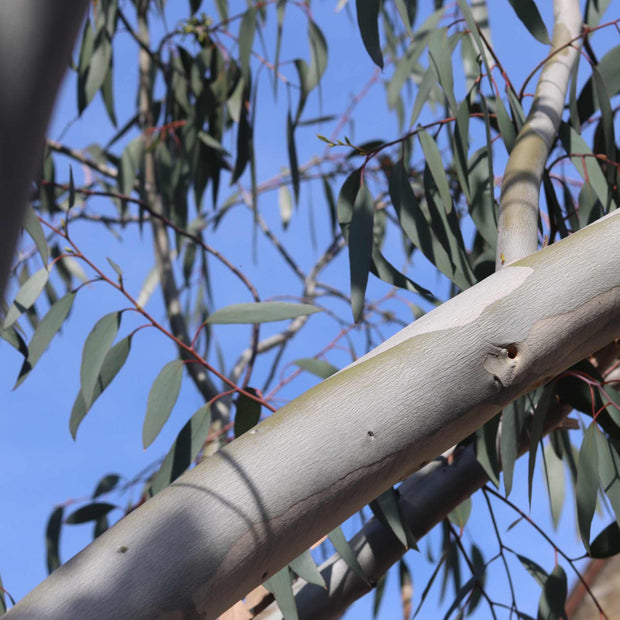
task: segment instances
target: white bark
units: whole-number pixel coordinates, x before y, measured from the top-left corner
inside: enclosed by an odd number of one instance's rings
[[[498,235],[496,264],[497,268],[535,252],[538,247],[538,219],[540,186],[549,151],[556,138],[564,107],[564,103],[572,67],[578,56],[577,46],[562,47],[580,34],[582,21],[578,0],[554,0],[554,26],[550,54],[553,54],[545,64],[539,79],[532,106],[512,151],[503,177],[498,222]]]
[[[44,144],[44,134],[62,77],[69,63],[73,44],[87,4],[87,0],[56,0],[52,2],[37,0],[0,0],[0,199],[2,223],[0,230],[0,297],[4,291],[33,177],[39,164]]]
[[[613,213],[566,239],[497,272],[417,321],[357,362],[288,404],[263,423],[205,461],[121,521],[49,577],[10,612],[9,619],[41,617],[51,620],[122,618],[214,618],[362,506],[472,432],[512,400],[620,336],[620,213]]]

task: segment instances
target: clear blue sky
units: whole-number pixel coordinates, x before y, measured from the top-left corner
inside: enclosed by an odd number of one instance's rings
[[[165,453],[188,416],[203,403],[190,384],[184,385],[182,396],[163,432],[147,452],[141,448],[141,429],[149,386],[162,366],[176,356],[172,344],[147,329],[136,337],[129,362],[86,418],[74,443],[68,431],[69,412],[78,389],[80,357],[84,339],[99,317],[124,306],[122,299],[100,283],[79,293],[69,322],[23,386],[11,392],[22,359],[9,347],[0,343],[0,468],[4,472],[0,484],[3,509],[0,518],[0,572],[6,589],[18,600],[45,577],[44,526],[53,507],[70,499],[89,497],[101,476],[114,472],[128,479]],[[315,91],[305,117],[340,113],[376,70],[363,48],[351,11],[334,14],[336,0],[313,3],[314,18],[325,34],[329,47],[329,62],[319,98]],[[240,246],[249,247],[252,223],[244,209],[237,208],[209,238],[209,242],[234,260],[259,286],[263,298],[300,291],[298,280],[260,236],[258,242],[259,264],[253,264],[250,252],[239,254]],[[83,224],[74,228],[74,237],[100,266],[108,255],[122,267],[128,287],[137,292],[153,265],[147,242],[142,247],[136,231],[126,229],[122,243],[94,224]],[[507,1],[490,2],[494,48],[516,85],[547,52],[515,18]],[[263,72],[258,104],[260,123],[256,128],[259,180],[269,178],[288,166],[285,135],[286,90],[281,88],[275,105],[268,76]],[[326,246],[328,222],[319,185],[303,188],[299,211],[282,239],[300,264],[307,267]],[[400,134],[394,116],[387,108],[384,88],[379,81],[355,110],[355,123],[342,132],[359,144],[371,139],[392,140]],[[134,112],[137,51],[127,35],[120,34],[115,50],[117,115],[121,124]],[[70,126],[61,140],[77,149],[108,139],[112,131],[98,96],[80,120]],[[299,10],[289,6],[285,25],[282,58],[308,57],[305,22]],[[475,540],[489,559],[496,551],[483,499],[477,495],[465,538],[466,546]],[[524,524],[519,524],[507,540],[551,571],[555,554]],[[436,556],[440,538],[435,534],[421,544],[421,553],[410,552],[406,558],[414,578],[414,608],[433,567],[425,558],[428,544]],[[74,78],[68,75],[48,134],[55,139],[76,114]],[[215,296],[217,306],[249,300],[246,292],[212,261]],[[229,368],[247,342],[247,328],[222,326],[216,332]],[[520,567],[513,566],[513,575],[522,610],[535,615],[540,588]],[[334,325],[315,317],[316,324],[296,342],[294,358],[313,356],[317,348],[317,332],[321,346],[330,340],[320,336],[322,330],[332,330]],[[300,131],[297,139],[300,164],[325,148],[315,135],[317,131],[330,135],[334,124]],[[581,553],[569,499],[555,540],[574,556]],[[66,560],[91,540],[91,526],[67,527],[63,532],[62,557]],[[551,534],[549,510],[538,467],[531,516]],[[398,617],[397,573],[391,573],[379,617],[385,620]],[[325,280],[347,290],[348,269],[344,253],[326,272]],[[276,192],[261,198],[261,211],[273,229],[281,233]],[[526,508],[526,473],[522,463],[517,467],[512,500]],[[367,596],[348,612],[347,618],[371,618],[372,598]],[[493,594],[507,587],[498,562],[488,576]],[[290,399],[315,381],[306,375],[281,395]],[[149,301],[149,309],[159,320],[165,317],[157,289]],[[167,21],[172,27],[186,8],[186,3],[173,3]],[[437,594],[433,592],[420,617],[434,617],[437,612]],[[613,33],[605,33],[595,40],[596,49],[606,50],[614,43]],[[317,249],[311,248],[308,210],[313,210],[317,235]],[[368,297],[378,298],[387,292],[388,286],[372,280]],[[438,291],[436,277],[424,269],[415,276]],[[503,147],[497,149],[496,174],[501,174],[505,160]],[[329,360],[336,365],[347,364],[347,354],[336,351]],[[516,517],[498,507],[504,530]],[[57,175],[64,176],[69,168],[67,159],[57,158]],[[550,3],[537,3],[550,26]],[[360,524],[358,518],[345,525],[345,533],[352,534]],[[136,496],[136,490],[117,500],[121,507]],[[359,352],[363,351],[364,334],[353,335]],[[265,40],[271,54],[273,30],[267,30]],[[488,609],[481,604],[476,618],[488,618]],[[72,164],[78,183],[84,176],[79,166]],[[203,1],[203,9],[211,13],[213,3]],[[447,609],[452,595],[449,590],[442,608]],[[220,194],[222,201],[230,190],[223,185]],[[390,76],[393,68],[387,65],[384,75]],[[243,2],[230,2],[242,11]],[[110,213],[102,198],[99,204]],[[422,8],[419,24],[426,13]]]

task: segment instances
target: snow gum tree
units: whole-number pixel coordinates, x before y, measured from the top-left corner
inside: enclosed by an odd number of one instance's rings
[[[28,379],[48,346],[71,336],[76,304],[94,288],[115,294],[109,312],[91,303],[91,328],[75,353],[79,388],[66,416],[74,439],[118,374],[134,374],[147,406],[139,412],[144,450],[170,431],[173,408],[185,416],[165,454],[128,483],[115,473],[102,477],[91,500],[58,505],[49,518],[46,535],[49,577],[12,607],[9,618],[333,618],[371,589],[379,609],[387,572],[396,563],[404,618],[439,596],[447,616],[482,613],[484,617],[536,613],[531,597],[513,586],[513,571],[528,571],[539,585],[538,617],[562,617],[567,594],[567,568],[588,588],[577,561],[544,534],[556,564],[544,567],[508,542],[511,532],[497,526],[496,512],[501,505],[529,524],[528,536],[542,530],[509,493],[521,483],[531,503],[535,475],[543,473],[554,526],[559,523],[568,471],[581,544],[586,557],[607,557],[620,552],[620,268],[620,222],[615,114],[620,88],[620,47],[604,47],[620,21],[605,16],[609,1],[557,0],[544,20],[534,2],[507,2],[489,18],[486,1],[426,4],[411,0],[341,0],[329,16],[323,3],[280,0],[205,3],[193,0],[183,10],[163,0],[64,0],[53,5],[26,0],[0,3],[0,187],[3,203],[0,254],[0,287],[7,292],[1,319],[2,354],[17,361],[16,388]],[[64,70],[77,102],[76,127],[100,104],[96,144],[45,134]],[[541,53],[519,85],[492,37],[494,20],[524,31]],[[111,231],[145,262],[143,271],[98,249],[92,229]],[[140,368],[126,363],[130,353],[147,358],[164,343],[175,350],[148,386],[139,384]],[[94,524],[94,541],[63,564],[59,535],[82,523]],[[430,531],[435,570],[413,597],[411,564],[424,561],[416,548]],[[496,538],[487,550],[468,519],[478,497]],[[344,84],[356,92],[342,109],[334,109],[331,97]],[[527,477],[516,480],[514,463],[528,453]],[[336,43],[349,14],[350,41]],[[343,529],[363,526],[348,542],[341,525],[359,512]],[[197,411],[186,396],[192,390],[201,396]],[[131,505],[120,508],[120,492],[131,493]],[[367,69],[366,83],[357,82],[358,67]],[[2,566],[9,595],[11,566]],[[307,391],[309,375],[322,379]],[[380,125],[378,111],[394,123]]]

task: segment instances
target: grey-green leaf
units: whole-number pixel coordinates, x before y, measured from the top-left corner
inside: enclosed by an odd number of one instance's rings
[[[596,434],[600,432],[594,421],[585,432],[579,454],[579,461],[576,488],[577,515],[580,535],[585,548],[589,551],[589,543],[591,523],[594,515],[599,485],[598,476],[598,455]]]
[[[256,303],[244,303],[227,306],[216,311],[208,317],[207,323],[214,324],[254,324],[292,319],[301,316],[311,315],[322,310],[310,304],[300,304],[285,302],[258,302]]]
[[[63,517],[64,507],[58,506],[52,513],[47,523],[46,532],[46,556],[48,573],[52,573],[57,568],[61,565],[59,550],[59,540]]]
[[[551,43],[548,32],[537,7],[533,0],[508,0],[520,20],[531,34],[535,38],[541,43],[547,45]]]
[[[87,337],[83,348],[80,375],[81,392],[83,396],[86,409],[89,409],[93,401],[98,377],[101,371],[103,362],[117,334],[121,319],[121,312],[115,311],[104,316],[97,322]]]
[[[373,240],[374,205],[372,197],[366,183],[360,187],[354,204],[353,213],[349,230],[349,252],[351,295],[351,303],[354,321],[358,322],[362,316],[365,300],[365,295],[372,256]]]
[[[620,552],[620,527],[617,521],[615,521],[610,524],[595,538],[590,547],[590,556],[594,558],[607,558],[616,555]]]
[[[235,437],[238,437],[252,428],[259,422],[261,413],[261,403],[243,394],[239,394],[236,405],[236,411],[234,425],[234,431]],[[254,388],[246,387],[245,391],[257,397],[258,393]]]
[[[328,536],[336,551],[351,569],[364,583],[368,583],[368,580],[364,573],[362,568],[353,550],[346,539],[340,527],[338,527],[328,534]]]
[[[24,228],[34,242],[41,257],[44,264],[47,263],[49,254],[47,242],[40,222],[34,210],[30,204],[28,204],[25,209],[23,225]]]
[[[71,411],[69,426],[72,437],[75,439],[79,426],[92,404],[108,386],[118,373],[126,361],[130,352],[132,335],[129,335],[118,342],[106,353],[99,375],[96,382],[95,389],[90,405],[87,406],[81,390],[78,393]]]
[[[156,378],[150,390],[147,405],[147,410],[143,426],[142,438],[144,449],[148,448],[156,438],[168,419],[180,393],[184,365],[181,360],[173,360],[164,366]]]
[[[52,305],[35,330],[28,346],[28,354],[21,367],[14,389],[22,383],[34,367],[64,322],[70,311],[75,297],[75,293],[70,292]]]
[[[323,379],[325,379],[339,371],[338,369],[327,361],[313,358],[301,358],[292,362],[304,370],[305,370]]]
[[[325,582],[309,550],[307,550],[292,561],[289,566],[296,574],[307,582],[326,588]]]
[[[286,566],[276,573],[263,584],[266,588],[272,592],[283,616],[287,620],[298,620],[298,615],[292,588],[290,572],[288,566]]]
[[[94,502],[76,510],[68,516],[65,522],[68,524],[80,524],[96,520],[106,515],[111,511],[117,508],[115,505],[103,502]]]
[[[377,65],[382,69],[384,65],[379,36],[378,19],[381,0],[356,0],[357,19],[360,32],[366,50],[373,61]]]
[[[15,299],[9,308],[4,320],[3,329],[7,329],[27,310],[33,305],[45,286],[49,277],[49,274],[46,268],[42,268],[30,276],[24,283],[18,292]]]

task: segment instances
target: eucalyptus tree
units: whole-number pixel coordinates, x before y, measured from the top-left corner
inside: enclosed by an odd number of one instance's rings
[[[505,7],[547,50],[519,89],[493,48],[485,2],[437,5],[428,15],[412,0],[339,2],[357,21],[357,36],[377,69],[340,116],[313,103],[324,93],[327,64],[340,62],[308,2],[189,3],[189,15],[170,28],[165,0],[98,1],[89,8],[71,69],[79,116],[100,96],[112,127],[107,141],[83,149],[49,138],[41,154],[41,135],[85,3],[65,0],[67,17],[41,13],[32,2],[0,4],[1,75],[10,87],[0,98],[2,130],[3,195],[9,197],[3,230],[3,277],[20,222],[26,233],[12,276],[0,336],[23,356],[16,384],[24,383],[58,331],[70,328],[73,302],[88,282],[117,291],[119,308],[94,320],[81,352],[79,392],[67,417],[74,438],[99,397],[125,366],[137,332],[148,329],[173,342],[178,356],[163,367],[148,390],[141,442],[147,449],[163,430],[185,382],[197,389],[205,404],[191,412],[165,457],[138,478],[134,504],[111,526],[119,475],[105,475],[91,500],[67,515],[65,506],[54,509],[47,528],[48,578],[14,607],[11,618],[213,618],[227,611],[236,617],[338,617],[350,603],[381,581],[396,561],[407,614],[410,573],[404,554],[436,524],[441,523],[440,569],[456,586],[447,612],[523,613],[514,589],[502,600],[484,584],[501,562],[510,583],[509,553],[541,584],[539,615],[557,617],[563,611],[568,581],[563,566],[577,567],[565,553],[550,572],[498,539],[500,552],[485,558],[477,544],[466,550],[459,531],[466,527],[471,494],[482,487],[494,523],[492,499],[522,511],[508,499],[518,454],[529,451],[528,486],[530,497],[539,444],[548,433],[544,461],[554,519],[561,504],[565,464],[572,476],[580,538],[589,557],[605,557],[620,550],[618,481],[620,396],[617,390],[620,328],[620,222],[613,98],[620,92],[618,49],[597,51],[597,34],[618,27],[618,20],[602,21],[608,2],[587,2],[583,16],[576,0],[555,0],[551,37],[534,3],[507,3]],[[98,263],[86,230],[96,224],[123,236],[137,227],[156,264],[141,291],[112,258]],[[384,82],[387,106],[397,118],[399,133],[361,142],[347,129],[370,86]],[[276,176],[261,180],[261,117],[266,80],[282,110],[285,166]],[[267,300],[260,289],[275,290],[240,265],[261,260],[260,243],[267,243],[298,281],[298,293],[280,289]],[[135,48],[135,108],[121,120],[117,84],[119,37]],[[322,245],[309,262],[288,231],[319,203],[327,233],[310,233]],[[95,541],[62,566],[58,539],[66,525],[94,522]],[[223,252],[218,248],[227,221],[240,215],[251,223],[251,238]],[[303,371],[326,379],[279,408],[278,393]],[[218,324],[251,324],[248,343],[231,358]],[[306,57],[285,58],[290,19],[306,22]],[[348,544],[339,525],[368,503],[374,516]],[[244,286],[247,302],[218,308],[217,299],[233,277]],[[611,524],[593,540],[591,526],[597,502],[610,506]],[[308,548],[318,542],[335,548],[336,554],[318,569]],[[316,324],[313,343],[329,334],[312,358],[296,342]],[[161,291],[165,320],[146,305],[155,287]],[[332,362],[342,344],[353,362],[339,370]],[[300,161],[308,140],[323,154]],[[212,276],[214,260],[230,274],[222,282]],[[539,69],[538,85],[531,102],[526,88]],[[345,266],[348,284],[325,268]],[[265,337],[264,323],[290,321]],[[425,260],[433,266],[439,281],[419,270]],[[382,329],[408,325],[383,342]],[[577,409],[583,433],[566,416]],[[496,175],[502,176],[499,203],[494,192]],[[497,173],[503,155],[509,156],[504,173]],[[100,196],[115,213],[100,210]],[[58,163],[72,162],[66,177]]]

